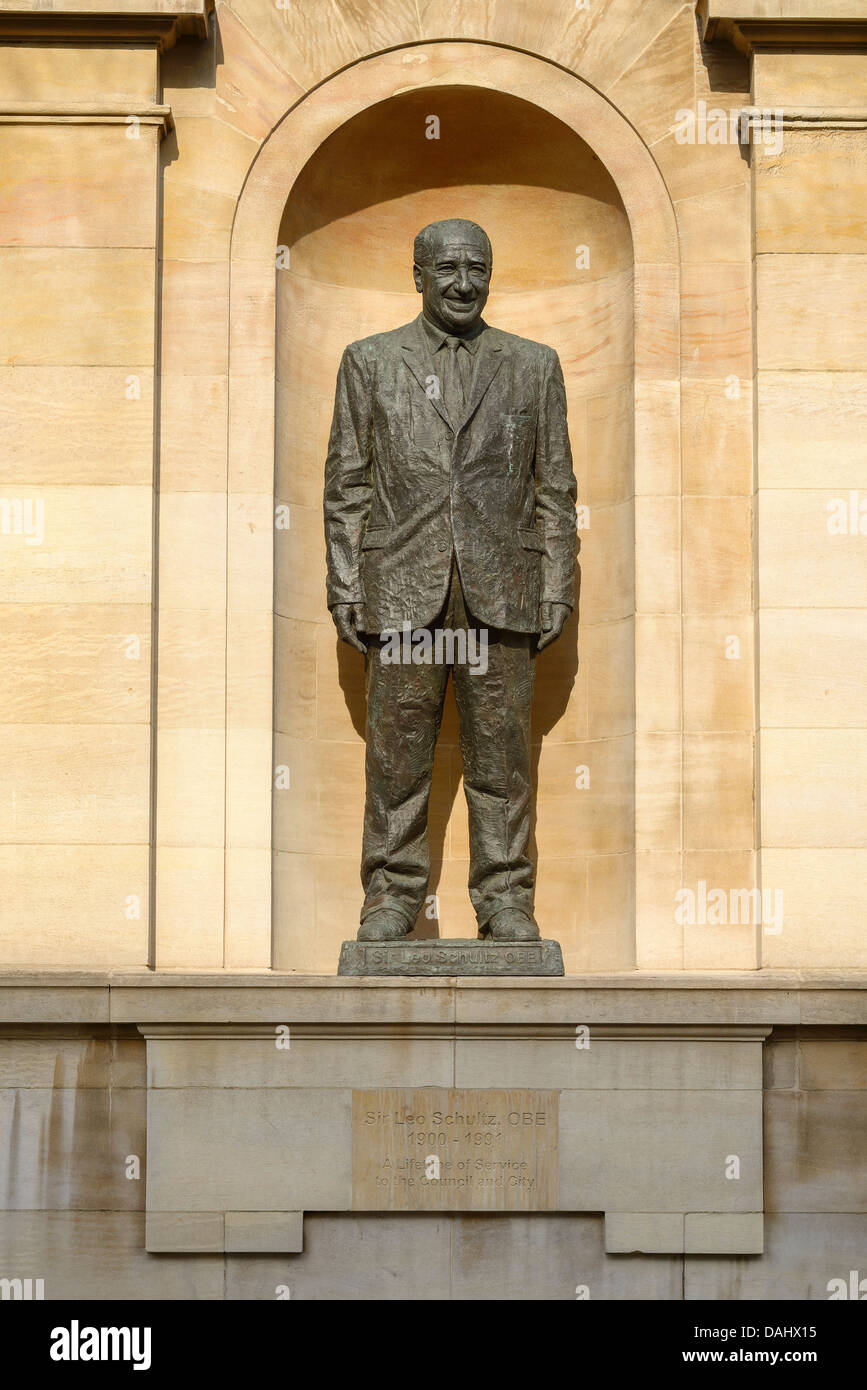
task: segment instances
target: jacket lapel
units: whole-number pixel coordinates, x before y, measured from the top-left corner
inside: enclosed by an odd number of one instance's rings
[[[415,320],[408,326],[401,345],[401,349],[404,361],[430,403],[450,430],[455,432],[441,395],[431,395],[428,390],[429,378],[436,375],[433,360],[424,331],[419,321]]]

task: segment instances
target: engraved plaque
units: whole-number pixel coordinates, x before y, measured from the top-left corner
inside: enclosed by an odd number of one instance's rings
[[[353,1092],[353,1210],[420,1211],[549,1211],[557,1208],[558,1138],[558,1095],[557,1091],[421,1089],[358,1090]]]
[[[338,974],[345,976],[481,976],[485,977],[562,976],[564,972],[561,948],[555,940],[529,942],[492,942],[473,939],[436,939],[419,941],[365,942],[349,941],[342,944]]]

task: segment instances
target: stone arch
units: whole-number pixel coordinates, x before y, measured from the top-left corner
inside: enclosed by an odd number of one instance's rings
[[[664,577],[652,557],[661,508],[679,527],[679,280],[676,223],[667,191],[653,158],[633,128],[609,101],[575,75],[531,55],[486,44],[449,42],[417,45],[364,59],[321,85],[295,106],[271,133],[250,170],[237,207],[231,253],[229,443],[228,670],[244,660],[242,646],[232,650],[233,612],[274,613],[273,513],[276,344],[275,248],[287,198],[302,169],[329,136],[366,109],[411,90],[463,86],[507,94],[553,115],[590,146],[612,178],[628,217],[634,256],[635,541],[637,616],[669,612]],[[263,726],[233,728],[231,709],[227,731],[227,848],[271,845],[272,684],[263,667],[255,703]],[[659,693],[654,691],[652,718],[646,716],[642,683],[642,639],[636,630],[636,729],[678,731],[679,709],[660,709]],[[261,853],[255,857],[255,893],[259,904],[270,895],[271,861]],[[668,802],[681,794],[678,767],[663,790]],[[628,945],[616,963],[630,964]]]

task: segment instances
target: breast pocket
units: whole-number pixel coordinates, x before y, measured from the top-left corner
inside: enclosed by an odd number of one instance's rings
[[[415,446],[428,447],[435,444],[443,428],[443,422],[431,399],[415,393],[409,402],[408,423],[409,442]],[[404,418],[403,427],[398,429],[398,437],[406,444],[406,418]]]

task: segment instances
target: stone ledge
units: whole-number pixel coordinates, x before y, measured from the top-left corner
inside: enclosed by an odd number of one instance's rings
[[[750,1255],[764,1253],[764,1218],[762,1212],[736,1213],[732,1212],[640,1213],[606,1212],[604,1223],[605,1251],[610,1253]]]
[[[398,1039],[443,1038],[489,1040],[507,1037],[514,1040],[566,1040],[573,1044],[576,1036],[573,1024],[512,1023],[508,1025],[421,1022],[361,1022],[348,1025],[308,1022],[292,1024],[291,1039],[323,1040],[345,1037],[349,1025],[353,1039]],[[751,1042],[764,1040],[772,1030],[766,1025],[722,1024],[718,1025],[601,1023],[592,1025],[589,1031],[594,1041],[644,1040],[690,1042],[712,1041]],[[174,1039],[255,1039],[273,1041],[280,1026],[265,1022],[186,1022],[179,1020],[171,1023],[140,1023],[136,1029],[144,1038],[157,1040]]]
[[[761,134],[767,125],[769,115],[775,127],[784,130],[806,130],[818,133],[846,130],[861,130],[867,128],[867,108],[845,107],[782,107],[750,105],[741,109],[740,115],[744,122],[748,123],[751,139],[761,147]]]
[[[710,1254],[723,1255],[762,1254],[764,1250],[763,1227],[763,1212],[744,1213],[692,1212],[686,1214],[684,1220],[684,1254]]]
[[[242,1023],[365,1025],[505,1027],[598,1024],[696,1026],[867,1025],[867,972],[712,972],[686,975],[636,972],[540,979],[425,977],[360,979],[268,973],[109,971],[59,970],[11,970],[0,973],[0,1023]]]
[[[149,1211],[146,1216],[145,1248],[152,1253],[303,1253],[303,1213],[299,1211],[282,1212],[272,1211],[183,1212],[178,1211]]]
[[[605,1212],[604,1217],[604,1238],[606,1254],[671,1254],[746,1255],[764,1253],[764,1213],[655,1212],[645,1213]],[[209,1212],[151,1211],[146,1214],[145,1248],[151,1254],[180,1254],[257,1253],[292,1254],[303,1253],[303,1211]]]
[[[127,125],[132,117],[141,125],[159,127],[161,137],[175,128],[170,106],[137,101],[122,104],[21,102],[0,104],[0,125]]]
[[[154,970],[147,967],[80,967],[61,964],[54,966],[0,966],[0,989],[9,986],[160,987],[222,986],[236,988],[284,988],[288,986],[331,989],[389,988],[388,979],[342,979],[333,974],[306,974],[278,970],[170,969]],[[867,989],[867,970],[822,968],[813,970],[776,968],[755,970],[653,971],[636,970],[574,974],[555,979],[538,981],[539,989],[645,989],[649,988],[694,989],[860,989]],[[461,979],[460,988],[513,988],[521,986],[522,979],[494,981]],[[438,988],[449,988],[455,977],[436,979],[418,976],[416,982]],[[402,978],[391,987],[406,988]]]

